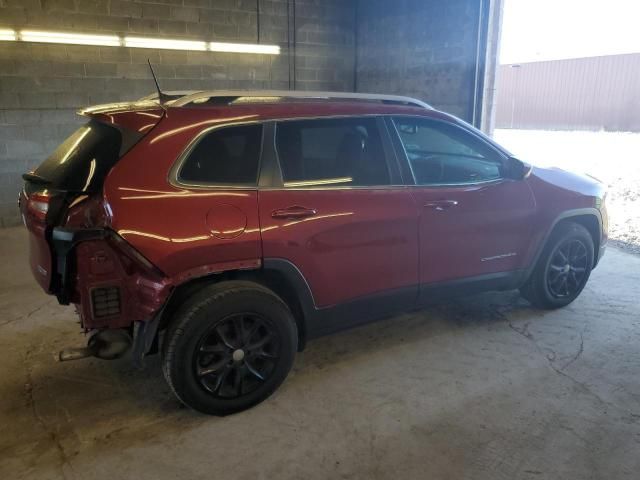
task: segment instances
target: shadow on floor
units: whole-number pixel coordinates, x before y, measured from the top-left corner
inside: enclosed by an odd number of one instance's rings
[[[24,358],[26,381],[16,380],[5,384],[4,399],[11,399],[9,411],[13,425],[40,424],[40,431],[10,439],[0,447],[5,451],[21,451],[38,437],[51,447],[55,446],[67,456],[72,456],[89,443],[92,447],[104,449],[126,440],[127,447],[139,442],[150,442],[160,433],[178,435],[200,425],[214,426],[226,419],[203,416],[184,407],[176,400],[163,378],[159,355],[148,357],[144,370],[136,370],[126,358],[109,362],[93,359],[59,363],[52,360],[51,352],[68,343],[68,332],[52,333],[52,327],[37,327],[28,333],[32,342],[45,337],[52,340],[39,344],[32,343]],[[293,375],[285,384],[288,390],[302,389],[309,373],[313,372],[314,381],[323,380],[316,375],[331,376],[335,364],[365,362],[368,355],[374,355],[420,341],[429,349],[429,338],[452,330],[486,328],[505,321],[505,311],[529,311],[528,304],[514,292],[484,294],[455,301],[433,305],[425,309],[311,341],[304,352],[298,355]],[[533,316],[538,314],[530,309]]]

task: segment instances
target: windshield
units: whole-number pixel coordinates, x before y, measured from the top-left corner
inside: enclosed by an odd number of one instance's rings
[[[52,188],[60,190],[83,192],[91,192],[101,189],[104,178],[120,157],[122,142],[122,135],[118,129],[96,121],[92,120],[77,130],[60,145],[35,171],[34,175],[46,182]]]

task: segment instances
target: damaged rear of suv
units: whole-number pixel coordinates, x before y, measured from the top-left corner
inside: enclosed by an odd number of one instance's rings
[[[31,269],[36,280],[45,291],[56,296],[61,305],[75,304],[85,332],[93,332],[87,349],[71,349],[60,353],[62,360],[94,355],[103,358],[115,358],[127,350],[133,334],[133,319],[140,320],[142,328],[164,303],[170,290],[165,277],[143,256],[111,229],[111,212],[103,194],[105,179],[117,162],[159,122],[165,112],[154,101],[130,105],[112,105],[82,111],[90,120],[70,136],[34,171],[23,175],[25,184],[18,201],[29,235]]]

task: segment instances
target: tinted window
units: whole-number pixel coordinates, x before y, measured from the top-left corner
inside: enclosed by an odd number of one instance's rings
[[[179,180],[189,183],[255,185],[257,180],[261,143],[262,125],[244,125],[218,129],[204,135],[189,153],[179,172]]]
[[[291,121],[279,123],[277,127],[276,144],[285,186],[293,187],[323,185],[352,186],[369,186],[389,184],[390,178],[375,119],[354,119],[338,119]]]
[[[453,125],[441,122],[424,119],[405,117],[396,117],[394,121],[408,158],[416,183],[422,185],[455,184],[473,183],[493,180],[501,178],[502,161],[500,155],[486,144],[469,133]]]
[[[59,146],[33,173],[46,181],[51,188],[72,191],[94,191],[99,190],[106,175],[119,159],[122,142],[122,137],[120,131],[110,126],[95,121],[91,121],[78,129]]]

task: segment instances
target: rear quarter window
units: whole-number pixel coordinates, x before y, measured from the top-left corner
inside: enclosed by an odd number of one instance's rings
[[[262,124],[252,124],[219,128],[204,134],[187,153],[185,159],[180,167],[177,178],[180,183],[203,185],[227,185],[250,186],[256,185],[258,173],[262,136]]]

